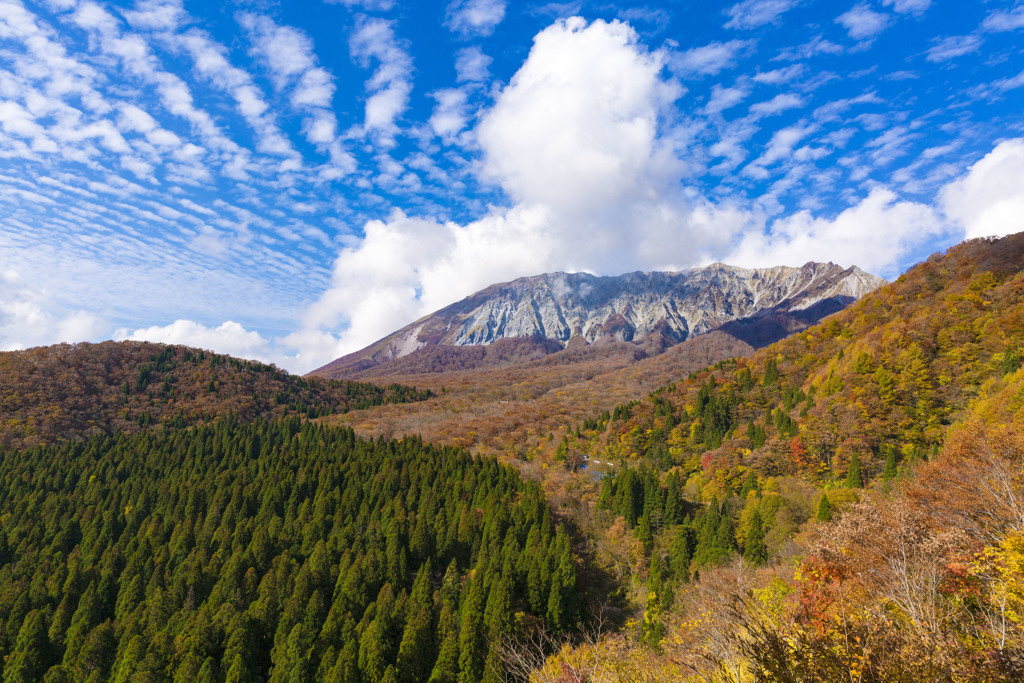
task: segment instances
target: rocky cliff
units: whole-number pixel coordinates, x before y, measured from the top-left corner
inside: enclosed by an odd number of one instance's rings
[[[710,266],[678,272],[638,272],[617,276],[596,276],[584,273],[551,273],[493,285],[411,324],[361,351],[341,358],[313,373],[332,375],[343,368],[362,369],[434,346],[458,347],[484,345],[511,338],[543,339],[565,345],[575,338],[589,344],[611,341],[630,342],[663,349],[726,324],[782,312],[794,313],[832,303],[822,315],[832,312],[884,284],[884,280],[853,267],[845,269],[834,264],[810,262],[801,267],[739,268],[717,263]]]

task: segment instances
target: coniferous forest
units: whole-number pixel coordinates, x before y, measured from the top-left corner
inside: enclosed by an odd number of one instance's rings
[[[351,430],[324,427],[294,419],[244,423],[227,419],[196,428],[167,428],[156,434],[116,435],[4,453],[0,460],[0,644],[4,681],[329,681],[362,682],[503,680],[496,646],[508,633],[540,623],[556,633],[573,629],[579,618],[577,571],[568,536],[554,522],[539,487],[492,459],[473,458],[461,450],[431,447],[414,438],[374,442],[357,439]]]

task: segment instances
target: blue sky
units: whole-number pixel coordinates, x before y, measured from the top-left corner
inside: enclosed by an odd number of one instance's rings
[[[755,267],[832,260],[891,278],[926,255],[967,238],[1024,230],[1024,3],[929,0],[746,0],[742,2],[538,3],[479,0],[403,3],[386,0],[197,3],[184,1],[0,0],[0,350],[65,341],[137,338],[197,345],[307,371],[496,281],[555,270],[584,270],[600,274],[693,267],[715,261]]]

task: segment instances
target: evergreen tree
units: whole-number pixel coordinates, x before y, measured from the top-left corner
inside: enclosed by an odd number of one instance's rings
[[[693,529],[687,524],[678,529],[669,548],[669,565],[672,575],[676,581],[689,581],[689,569],[696,544],[696,539]]]
[[[762,565],[766,563],[768,559],[768,552],[764,538],[764,531],[761,518],[759,511],[755,509],[749,523],[746,539],[746,545],[744,549],[744,558],[756,566]]]
[[[887,446],[887,454],[883,474],[883,482],[888,483],[896,477],[897,472],[896,449],[892,446]]]
[[[863,488],[864,484],[861,468],[860,460],[858,454],[854,451],[849,463],[845,485],[850,488]]]
[[[17,636],[14,648],[3,667],[4,683],[20,683],[41,680],[50,663],[50,646],[47,630],[46,614],[41,610],[32,610],[24,620]]]
[[[818,505],[816,515],[816,519],[821,522],[827,522],[832,520],[832,504],[826,493],[822,493]]]

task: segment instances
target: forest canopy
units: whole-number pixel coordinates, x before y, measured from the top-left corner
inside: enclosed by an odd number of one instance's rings
[[[417,439],[364,441],[348,431],[293,419],[245,422],[224,419],[199,427],[130,435],[121,434],[3,453],[0,462],[0,653],[5,681],[251,681],[500,681],[501,665],[490,646],[510,634],[539,626],[556,633],[574,628],[579,618],[576,562],[566,532],[555,524],[538,485],[523,482],[513,468],[451,448],[434,448]]]

